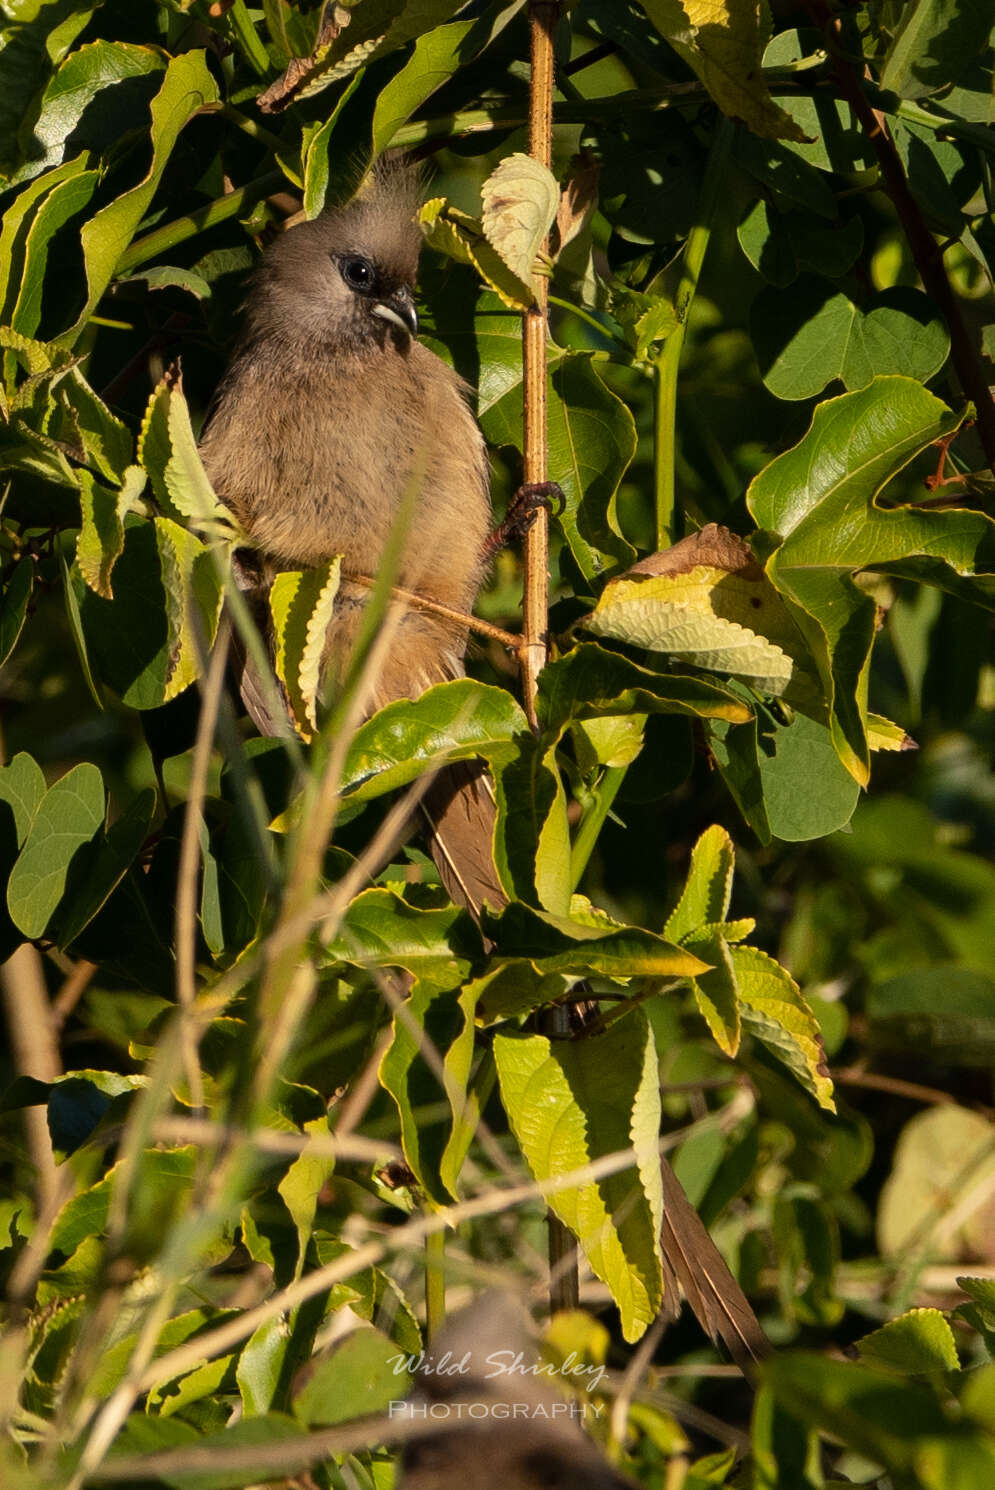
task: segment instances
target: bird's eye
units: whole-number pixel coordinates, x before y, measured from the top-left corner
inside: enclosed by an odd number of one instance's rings
[[[375,272],[373,266],[368,259],[358,256],[344,257],[340,262],[340,271],[345,282],[351,289],[360,293],[368,293],[373,290],[375,283]]]

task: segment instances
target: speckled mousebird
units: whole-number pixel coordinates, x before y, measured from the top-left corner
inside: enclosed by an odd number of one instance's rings
[[[250,285],[243,330],[214,402],[199,448],[215,490],[251,537],[264,584],[278,570],[316,566],[341,553],[343,577],[329,630],[325,657],[333,678],[345,672],[370,590],[347,575],[376,576],[406,493],[416,491],[396,584],[463,614],[470,613],[482,579],[491,518],[485,447],[459,376],[418,340],[414,288],[422,237],[416,216],[421,187],[414,171],[394,165],[377,169],[351,203],[287,230],[266,251]],[[485,899],[497,908],[505,902],[492,856],[493,804],[483,768],[467,764],[441,773],[424,800],[431,851],[449,891],[476,914]],[[371,707],[418,695],[434,683],[462,676],[467,630],[457,622],[411,608],[403,617],[371,690]],[[258,726],[267,734],[287,726],[271,718],[249,681],[242,694]]]

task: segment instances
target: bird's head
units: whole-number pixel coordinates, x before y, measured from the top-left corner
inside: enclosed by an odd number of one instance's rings
[[[345,206],[288,230],[266,253],[256,277],[256,291],[250,302],[251,330],[334,351],[358,352],[392,343],[403,350],[419,329],[413,295],[422,236],[416,218],[421,189],[416,175],[408,169],[377,172],[366,190]]]

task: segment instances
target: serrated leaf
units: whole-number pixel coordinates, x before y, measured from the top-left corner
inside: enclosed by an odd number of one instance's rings
[[[550,1195],[548,1205],[576,1236],[595,1273],[609,1286],[621,1315],[623,1336],[630,1341],[638,1339],[656,1316],[663,1290],[659,1240],[663,1211],[657,1146],[660,1120],[659,1089],[655,1047],[642,1011],[634,1011],[601,1035],[582,1041],[550,1041],[546,1036],[498,1033],[493,1044],[504,1106],[531,1173],[540,1182],[569,1174],[603,1155],[634,1146],[632,1169]]]
[[[127,468],[120,491],[112,492],[93,477],[90,472],[82,469],[77,472],[80,487],[81,527],[76,550],[76,564],[88,586],[97,594],[109,599],[113,597],[111,578],[113,569],[125,546],[124,517],[133,509],[145,486],[145,474],[139,467]]]
[[[542,726],[557,737],[570,722],[633,714],[682,714],[702,718],[720,718],[739,724],[752,717],[748,705],[719,685],[705,680],[651,670],[592,643],[583,643],[547,665],[540,674],[537,708]]]
[[[16,925],[29,940],[42,936],[65,891],[70,869],[76,856],[95,836],[103,824],[105,807],[103,780],[96,766],[82,762],[50,787],[35,810],[25,843],[11,872],[7,887],[8,912]]]
[[[484,914],[484,931],[495,943],[499,959],[527,960],[542,974],[561,972],[579,976],[601,974],[612,976],[659,976],[690,977],[707,970],[704,960],[650,932],[601,917],[556,916],[513,901],[499,916]]]
[[[165,512],[178,521],[185,521],[207,535],[230,538],[237,532],[232,514],[216,497],[199,455],[181,382],[175,375],[168,375],[159,382],[151,397],[143,419],[138,442],[138,458],[149,476],[156,499]]]
[[[285,687],[298,732],[308,741],[317,727],[317,710],[326,637],[340,583],[341,555],[318,567],[304,571],[283,571],[276,576],[270,590],[269,603],[274,632],[275,649],[274,664],[277,675]]]
[[[807,656],[803,637],[773,585],[766,578],[747,545],[728,530],[712,524],[663,552],[651,556],[605,586],[594,611],[581,621],[585,629],[655,651],[664,652],[699,667],[749,678],[760,690],[777,695],[804,688]]]
[[[224,595],[224,585],[214,554],[192,533],[165,517],[155,517],[154,524],[165,595],[168,632],[168,662],[162,702],[176,697],[200,676],[217,631]]]
[[[735,863],[735,850],[731,839],[725,829],[718,825],[713,825],[700,835],[693,849],[687,878],[677,905],[666,922],[664,934],[674,942],[682,942],[691,934],[708,924],[723,921],[728,911]]]
[[[943,1313],[938,1309],[914,1308],[854,1342],[861,1358],[873,1365],[881,1365],[908,1375],[936,1372],[960,1371],[960,1363],[953,1332]]]
[[[490,289],[496,292],[503,304],[511,310],[524,311],[530,307],[534,298],[528,282],[519,278],[487,239],[481,222],[439,198],[427,202],[420,211],[419,217],[426,240],[433,248],[458,262],[472,265]]]
[[[832,1081],[829,1077],[824,1047],[818,1022],[790,974],[774,960],[756,948],[735,946],[730,949],[738,988],[741,1019],[744,1026],[782,1061],[824,1109],[835,1112]]]
[[[875,622],[874,601],[853,584],[852,574],[867,567],[916,577],[989,605],[995,603],[995,522],[974,511],[883,508],[878,499],[887,482],[933,442],[956,431],[963,420],[911,379],[891,377],[876,379],[868,388],[820,404],[806,435],[793,449],[776,458],[752,483],[746,500],[756,523],[782,539],[765,566],[768,577],[791,604],[817,664],[829,704],[832,741],[842,761],[857,783],[867,781],[866,686]]]
[[[483,232],[491,245],[516,277],[527,285],[533,285],[536,256],[556,217],[560,196],[558,184],[549,169],[525,153],[515,153],[501,161],[481,187]]]
[[[739,1006],[739,986],[733,952],[719,928],[701,928],[686,939],[684,945],[703,960],[712,964],[710,969],[691,980],[692,991],[697,1005],[715,1041],[726,1055],[734,1058],[738,1051],[741,1035],[741,1020]]]
[[[754,0],[642,0],[643,7],[660,33],[700,79],[724,114],[742,121],[759,136],[802,141],[806,138],[793,119],[772,100],[763,77],[761,65],[764,46],[769,34],[769,23]]]
[[[148,208],[180,132],[191,117],[218,100],[217,86],[207,66],[205,52],[196,50],[180,54],[169,61],[160,88],[150,106],[151,126],[150,130],[151,160],[145,175],[140,183],[100,209],[83,227],[80,235],[87,283],[87,301],[76,322],[58,340],[60,345],[71,347],[78,338],[111,280],[115,269]]]

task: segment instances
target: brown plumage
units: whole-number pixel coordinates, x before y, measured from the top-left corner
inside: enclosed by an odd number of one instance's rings
[[[402,509],[410,499],[397,585],[464,614],[471,611],[482,577],[490,514],[485,447],[458,376],[415,338],[417,327],[413,292],[422,237],[416,219],[418,180],[411,171],[382,168],[352,203],[288,230],[266,253],[253,279],[241,336],[201,440],[201,456],[215,489],[254,540],[262,588],[277,570],[314,566],[342,553],[343,579],[327,638],[326,661],[330,682],[343,678],[370,590],[347,576],[375,577]],[[494,807],[481,769],[465,768],[434,783],[425,805],[433,854],[449,892],[476,912],[486,898],[496,907],[504,902],[490,851]],[[456,622],[411,609],[401,619],[369,693],[371,709],[462,674],[467,632]],[[267,734],[285,727],[261,703],[250,669],[244,677],[243,696],[258,726]]]

